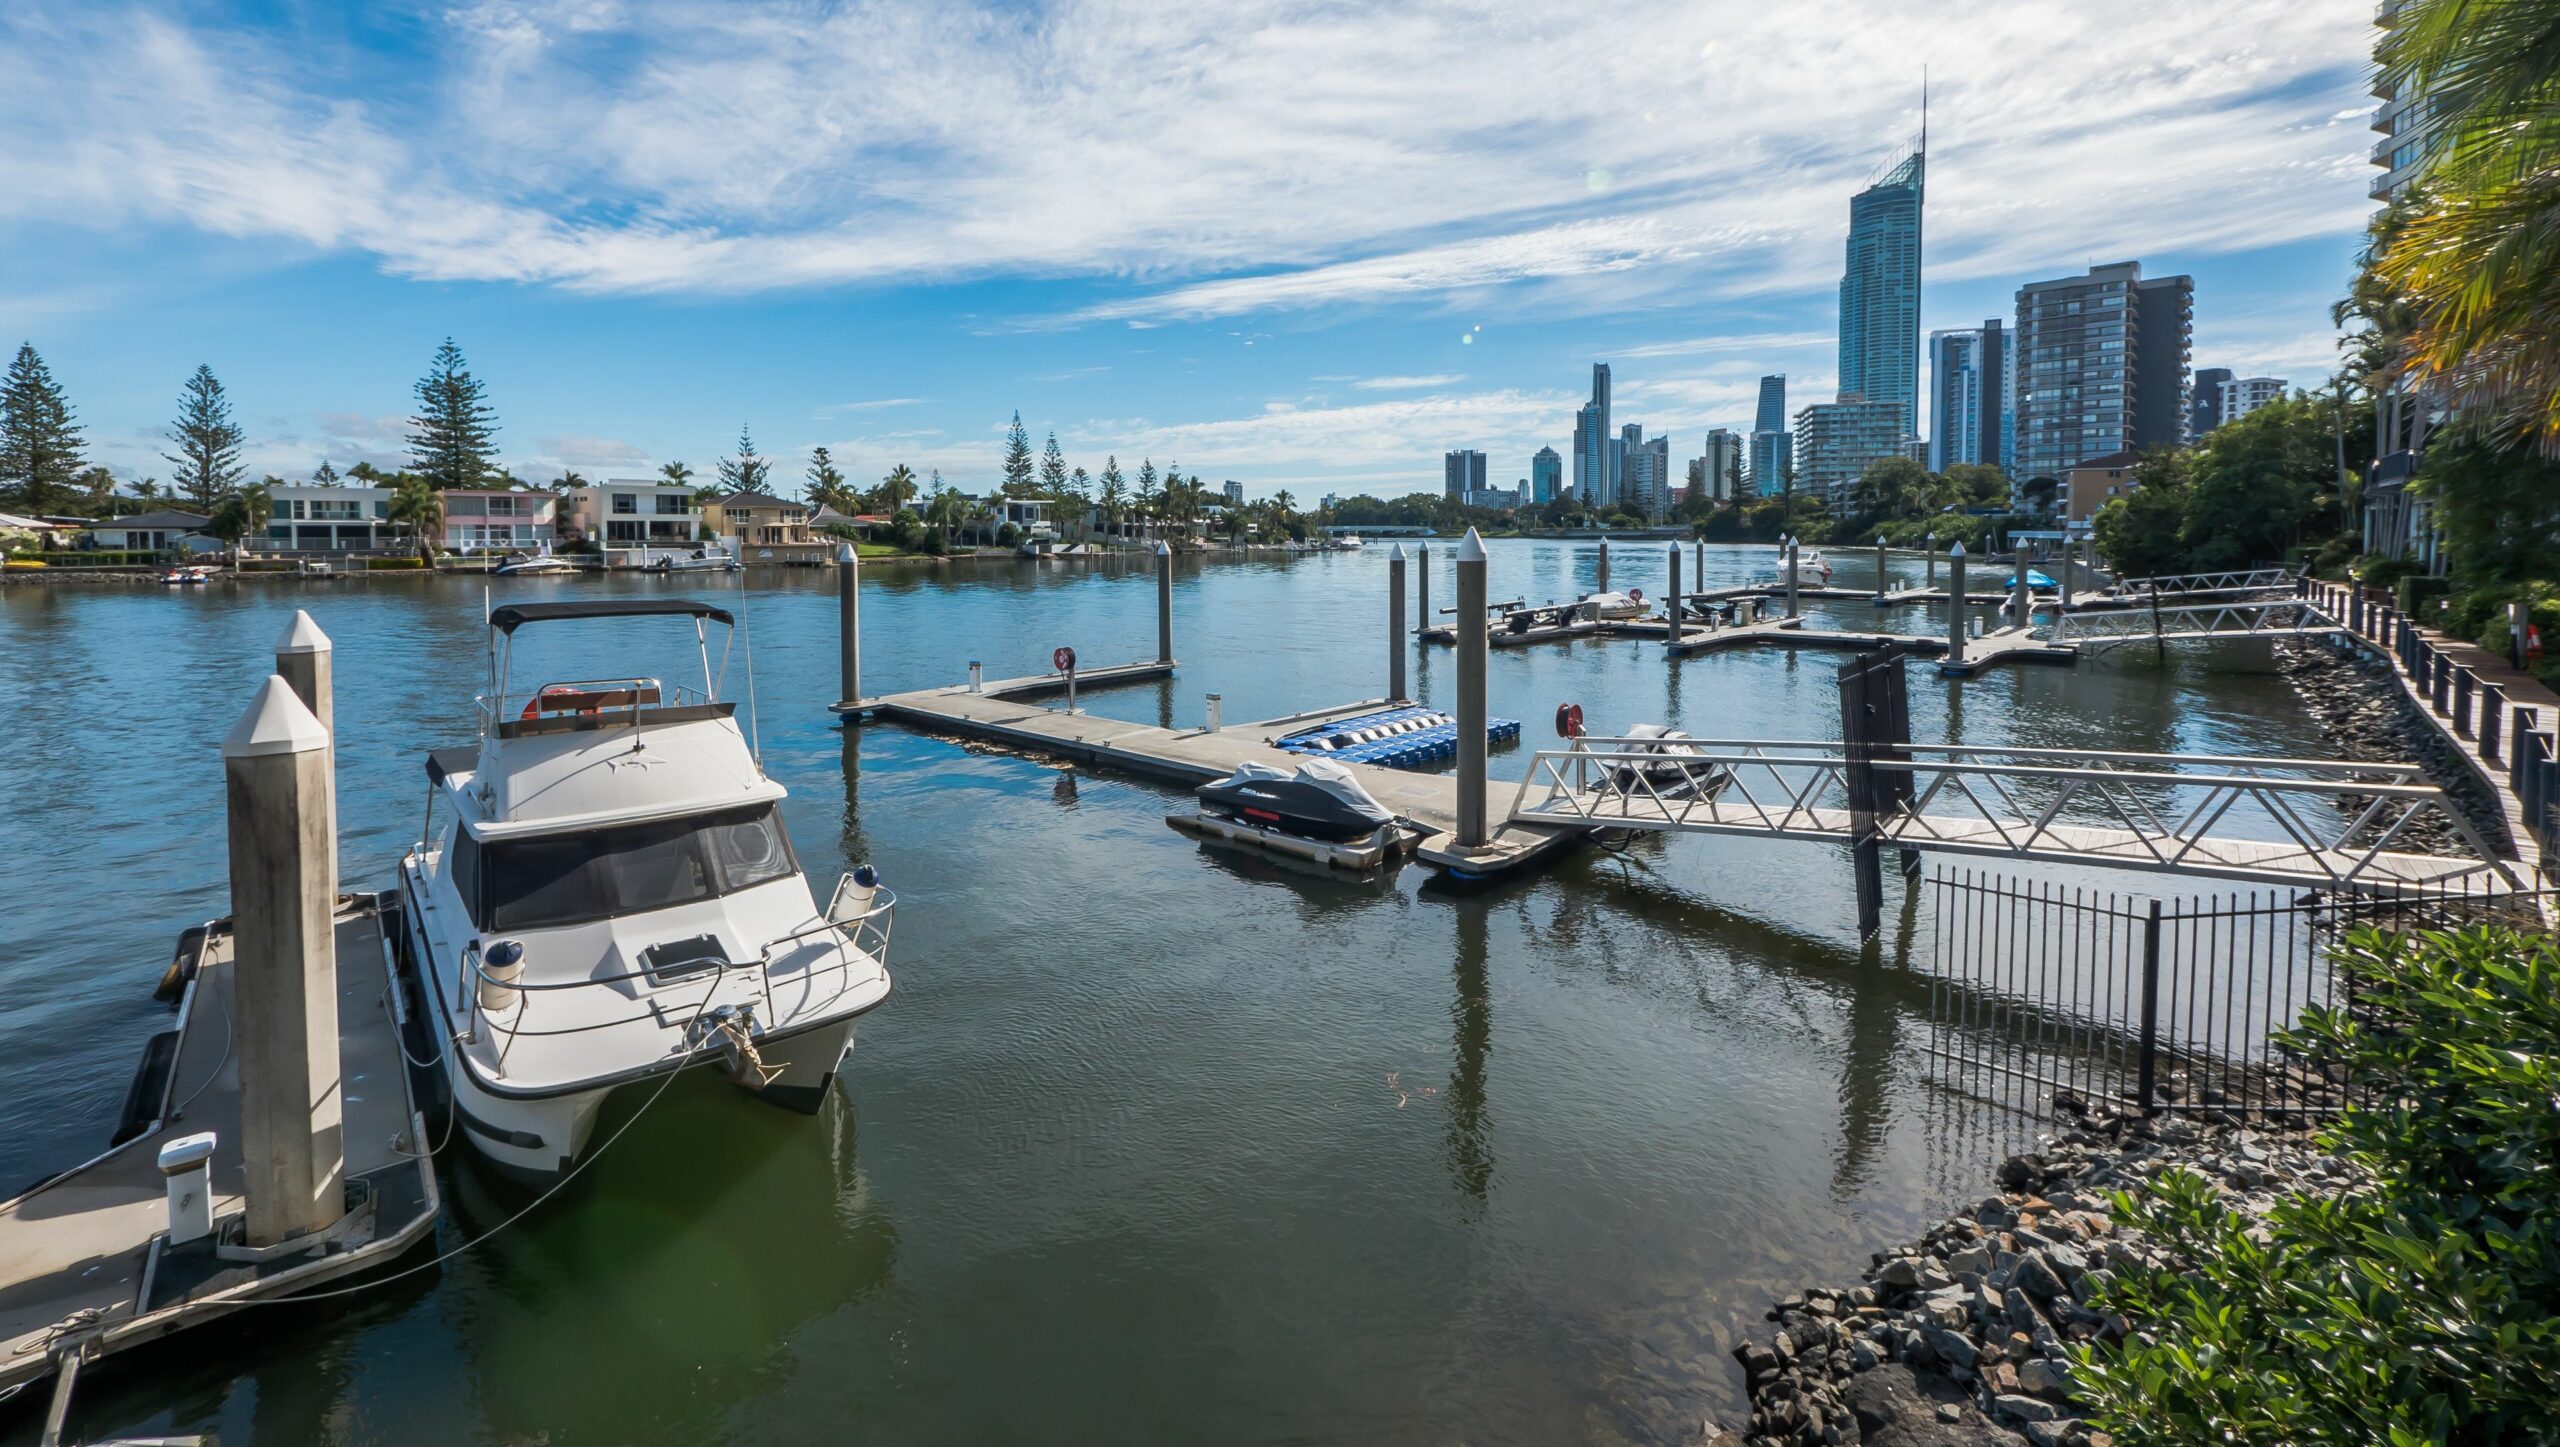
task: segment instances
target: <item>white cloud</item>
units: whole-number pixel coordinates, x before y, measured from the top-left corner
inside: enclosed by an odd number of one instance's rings
[[[930,399],[910,397],[894,397],[890,398],[841,402],[820,407],[815,414],[817,419],[822,420],[846,414],[921,405]]]
[[[2098,7],[1963,0],[1916,13],[1883,0],[1838,0],[1813,25],[1798,11],[1642,0],[1596,17],[1556,7],[1484,7],[1451,0],[1351,11],[1316,0],[1067,0],[1027,10],[961,4],[813,9],[785,0],[522,0],[428,13],[416,58],[301,44],[289,30],[212,30],[150,8],[18,7],[0,26],[0,222],[171,226],[313,251],[365,253],[399,276],[531,282],[602,292],[711,291],[997,275],[1087,275],[1137,289],[1074,314],[1133,325],[1336,303],[1466,297],[1496,286],[1587,311],[1821,288],[1835,273],[1846,198],[1914,122],[1918,64],[1939,57],[1930,220],[1932,277],[1952,279],[2081,264],[2088,256],[2255,246],[2352,229],[2366,216],[2362,136],[2338,121],[2363,99],[2367,12],[2275,0]],[[1711,84],[1663,88],[1659,57],[1706,53],[1728,57]],[[1489,75],[1574,75],[1576,84],[1485,89]],[[1946,79],[1954,57],[1988,57],[1972,75]]]
[[[1375,391],[1405,391],[1443,388],[1466,380],[1465,374],[1432,374],[1426,375],[1384,376],[1361,378],[1340,378],[1335,380],[1347,381],[1357,389]]]

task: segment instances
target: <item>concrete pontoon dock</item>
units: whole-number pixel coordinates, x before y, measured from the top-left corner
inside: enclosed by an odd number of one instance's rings
[[[234,944],[228,920],[186,933],[170,977],[183,983],[176,1028],[155,1038],[127,1109],[132,1137],[0,1204],[0,1391],[43,1377],[70,1355],[88,1360],[223,1316],[261,1298],[290,1296],[394,1258],[429,1231],[441,1209],[423,1125],[410,1090],[379,896],[343,900],[334,918],[347,1215],[326,1231],[259,1252],[235,1243],[245,1180]],[[214,1234],[171,1247],[167,1181],[157,1159],[164,1144],[209,1131],[217,1138],[209,1166]]]
[[[839,714],[867,713],[890,721],[1194,786],[1225,777],[1247,760],[1292,772],[1308,757],[1281,750],[1271,742],[1278,735],[1332,719],[1375,712],[1396,702],[1375,698],[1280,718],[1207,730],[1173,730],[1022,702],[1027,694],[1048,691],[1046,677],[987,682],[974,692],[965,684],[890,695],[834,706]],[[1422,774],[1367,764],[1343,763],[1366,790],[1388,809],[1428,832],[1416,857],[1470,879],[1514,870],[1564,848],[1590,830],[1531,823],[1500,824],[1486,845],[1466,851],[1453,848],[1458,817],[1457,780],[1450,775]],[[1091,670],[1079,675],[1079,689],[1106,670]]]

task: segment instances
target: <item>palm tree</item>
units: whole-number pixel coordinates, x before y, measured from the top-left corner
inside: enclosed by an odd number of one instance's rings
[[[564,494],[589,485],[589,480],[575,470],[566,470],[552,483],[553,492]]]
[[[918,485],[916,477],[911,468],[903,463],[894,466],[884,478],[877,491],[880,502],[880,511],[893,515],[918,494]]]
[[[682,461],[672,461],[661,466],[659,473],[667,484],[681,486],[688,484],[694,475],[693,470]]]
[[[924,515],[925,521],[939,530],[946,548],[950,546],[958,529],[970,517],[970,506],[961,494],[953,490],[942,490],[934,493],[929,500]]]
[[[262,482],[245,486],[232,493],[218,505],[207,524],[207,531],[226,545],[236,570],[242,543],[247,536],[264,531],[272,511],[268,484],[279,479],[269,478]]]
[[[430,569],[435,567],[434,541],[443,534],[445,517],[443,496],[425,478],[412,474],[399,474],[393,495],[385,505],[385,519],[407,528],[415,541],[422,564]]]
[[[2560,7],[2547,0],[2415,0],[2398,8],[2381,53],[2381,80],[2391,93],[2425,97],[2431,166],[2416,188],[2377,222],[2369,265],[2409,324],[2401,366],[2412,375],[2445,383],[2454,403],[2501,435],[2536,441],[2548,453],[2560,454]]]

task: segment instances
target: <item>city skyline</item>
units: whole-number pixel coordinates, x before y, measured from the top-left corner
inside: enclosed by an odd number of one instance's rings
[[[207,361],[233,391],[257,472],[395,460],[410,387],[437,343],[453,335],[499,408],[501,456],[522,475],[631,475],[679,457],[702,469],[748,425],[788,479],[815,444],[859,478],[899,461],[974,486],[992,476],[1012,410],[1093,469],[1107,453],[1239,478],[1249,491],[1427,492],[1437,453],[1479,446],[1510,476],[1539,446],[1567,443],[1581,369],[1602,356],[1621,364],[1617,410],[1691,449],[1715,425],[1743,430],[1759,375],[1786,372],[1799,401],[1834,392],[1843,206],[1917,122],[1916,60],[1888,12],[1837,15],[1822,36],[1665,8],[1589,27],[1595,55],[1639,31],[1717,54],[1801,55],[1817,42],[1867,82],[1817,106],[1745,76],[1709,105],[1594,87],[1520,122],[1413,93],[1374,118],[1382,159],[1359,159],[1325,106],[1256,107],[1195,137],[1167,115],[1245,94],[1274,60],[1255,44],[1116,117],[1088,82],[1052,95],[1020,72],[1031,53],[1085,61],[1095,17],[1074,5],[1038,11],[1031,38],[867,33],[861,15],[831,16],[786,48],[779,23],[723,25],[657,6],[464,7],[396,24],[247,6],[182,15],[117,8],[0,20],[0,58],[28,82],[0,114],[14,185],[0,189],[0,234],[15,265],[0,297],[6,341],[33,341],[71,392],[98,458],[130,476],[164,472],[162,431],[186,373]],[[2105,21],[2052,15],[2021,52],[2022,7],[1981,5],[1931,17],[1932,44],[2003,53],[2001,66],[1935,73],[1925,332],[2000,314],[2018,281],[2122,254],[2198,278],[2197,353],[2249,375],[2316,381],[2331,361],[2326,306],[2344,286],[2368,202],[2368,17],[2250,6],[2243,25],[2185,6]],[[2033,64],[2087,45],[2094,25],[2118,41],[2225,35],[2136,93],[2093,97]],[[858,84],[810,85],[820,64],[854,77],[970,75],[980,112],[924,137]],[[1544,30],[1415,17],[1413,33],[1486,58],[1545,52]],[[1111,71],[1194,50],[1199,25],[1257,34],[1243,14],[1154,18]],[[1290,208],[1259,201],[1308,154],[1337,160]],[[1381,220],[1367,191],[1422,175],[1408,208]],[[698,104],[741,70],[755,81],[740,105]],[[1181,153],[1117,142],[1136,130],[1193,139]],[[1144,153],[1147,175],[1071,162]],[[801,134],[809,102],[828,111],[826,137]],[[1284,29],[1319,17],[1262,7]]]

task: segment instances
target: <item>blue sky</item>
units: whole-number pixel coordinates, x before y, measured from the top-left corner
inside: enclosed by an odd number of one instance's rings
[[[1521,476],[1541,442],[1565,448],[1592,360],[1614,363],[1618,410],[1693,456],[1708,425],[1744,425],[1760,373],[1788,372],[1792,406],[1829,397],[1846,203],[1917,127],[1921,65],[1933,77],[1924,330],[2009,315],[2017,284],[2123,258],[2197,278],[2197,363],[2316,381],[2335,356],[2329,320],[2367,217],[2369,3],[2153,3],[1514,4],[1148,3],[832,5],[731,0],[141,6],[25,0],[0,13],[0,342],[33,341],[71,392],[98,458],[126,476],[153,475],[181,380],[207,361],[231,388],[256,469],[301,478],[320,460],[395,462],[411,383],[447,334],[489,385],[519,475],[641,475],[676,457],[705,472],[745,423],[790,478],[821,443],[859,480],[900,462],[983,485],[1012,410],[1096,471],[1106,452],[1296,495],[1437,488],[1443,449],[1483,447],[1497,482]]]

